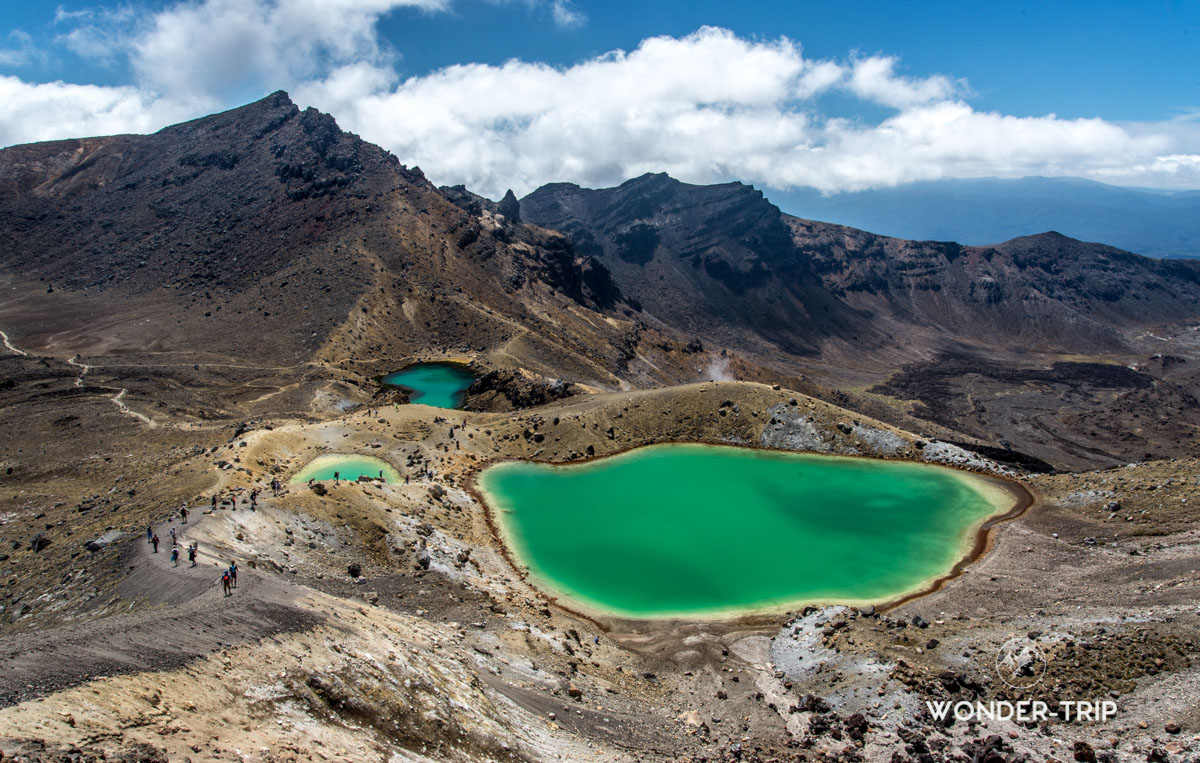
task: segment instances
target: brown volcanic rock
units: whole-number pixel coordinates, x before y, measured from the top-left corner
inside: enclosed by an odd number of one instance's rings
[[[807,260],[799,256],[780,211],[753,188],[740,183],[700,186],[681,183],[661,173],[633,179],[616,188],[593,190],[566,183],[545,185],[520,201],[523,219],[566,233],[580,252],[595,257],[611,270],[618,287],[656,319],[689,335],[704,334],[721,343],[771,348],[799,356],[815,354],[823,340],[838,335],[867,337],[877,335],[864,316],[831,297]]]
[[[465,393],[463,407],[468,410],[483,411],[501,411],[534,407],[582,393],[583,389],[578,385],[558,379],[549,379],[529,372],[523,369],[499,369],[490,372],[475,380]]]
[[[1123,333],[1131,329],[1192,319],[1200,314],[1200,262],[1156,260],[1050,233],[1022,238],[991,247],[969,247],[950,242],[909,241],[784,215],[753,188],[739,183],[695,187],[661,175],[646,175],[610,189],[591,190],[568,184],[545,185],[520,201],[524,218],[567,233],[578,249],[603,261],[612,271],[619,288],[639,301],[656,319],[686,332],[707,331],[722,339],[769,346],[795,356],[839,346],[838,355],[872,349],[885,354],[897,352],[901,331],[911,345],[909,358],[926,348],[948,348],[967,342],[1026,350],[1033,344],[1048,350],[1086,352],[1126,351],[1131,347]]]
[[[508,344],[524,332],[538,338],[537,356],[562,371],[613,382],[608,373],[627,352],[628,322],[591,317],[595,310],[614,310],[623,299],[603,266],[579,255],[562,235],[457,207],[423,177],[383,150],[339,129],[332,117],[310,109],[301,112],[282,91],[248,106],[168,128],[149,136],[120,136],[15,146],[0,153],[0,277],[17,287],[21,304],[9,302],[0,320],[14,340],[37,353],[44,348],[57,354],[164,351],[207,354],[279,364],[381,362],[430,350],[480,353]]]
[[[1131,346],[1124,334],[1128,329],[1187,320],[1200,314],[1200,262],[1150,259],[1102,245],[1077,241],[1053,232],[1015,239],[992,247],[969,247],[950,242],[920,242],[889,238],[842,226],[788,218],[797,246],[812,261],[826,286],[848,304],[894,324],[935,328],[945,339],[971,340],[995,346],[1027,348],[1033,345],[1061,351],[1100,352],[1126,351]]]

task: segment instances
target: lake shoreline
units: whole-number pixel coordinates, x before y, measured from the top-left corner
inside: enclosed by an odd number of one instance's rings
[[[801,607],[842,605],[862,608],[872,606],[879,612],[888,611],[939,590],[948,582],[962,575],[964,570],[992,549],[995,528],[1021,516],[1036,503],[1036,498],[1024,485],[1008,477],[984,474],[957,466],[904,459],[845,454],[829,454],[790,450],[749,444],[693,441],[664,441],[631,445],[606,454],[567,461],[504,457],[477,464],[465,482],[465,489],[484,509],[485,519],[491,539],[511,570],[546,598],[550,604],[565,612],[588,621],[604,632],[675,624],[702,623],[751,628],[779,622]],[[748,607],[686,613],[655,613],[642,616],[606,609],[547,581],[520,560],[515,543],[509,540],[509,531],[487,491],[480,485],[479,478],[486,469],[504,463],[527,463],[558,467],[584,466],[642,449],[673,445],[688,445],[732,448],[762,452],[766,454],[804,455],[834,459],[870,461],[936,467],[954,472],[958,478],[969,481],[994,508],[963,541],[963,553],[948,571],[918,582],[909,590],[890,597],[788,600]]]
[[[434,361],[415,361],[407,364],[398,369],[373,377],[376,384],[382,389],[402,390],[409,398],[409,404],[427,405],[433,407],[452,409],[460,409],[464,401],[467,389],[479,378],[479,373],[466,363],[455,360],[438,360]],[[450,386],[456,388],[450,393],[436,388],[446,384],[446,380],[438,380],[422,379],[415,384],[406,383],[398,378],[405,375],[418,377],[438,370],[447,371],[455,378]],[[441,402],[429,402],[436,399]]]

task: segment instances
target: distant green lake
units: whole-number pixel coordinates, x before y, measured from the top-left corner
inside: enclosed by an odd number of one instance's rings
[[[402,480],[399,473],[392,465],[383,460],[367,456],[335,454],[328,454],[317,457],[290,479],[291,483],[305,483],[312,479],[319,481],[333,481],[335,471],[341,480],[355,481],[361,476],[378,479],[381,473],[387,483],[394,484]]]
[[[409,392],[409,402],[444,408],[456,408],[461,406],[464,393],[476,378],[475,374],[459,364],[447,363],[419,363],[384,376],[379,380],[382,384],[402,388]]]
[[[648,446],[583,464],[555,465],[508,461],[481,471],[477,484],[496,517],[505,541],[540,586],[591,611],[629,617],[706,616],[815,603],[881,602],[917,590],[946,573],[970,551],[977,530],[988,517],[1011,509],[1016,499],[995,484],[949,469],[911,463],[689,444]]]

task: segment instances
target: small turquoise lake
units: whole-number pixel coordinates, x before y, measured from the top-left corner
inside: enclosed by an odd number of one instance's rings
[[[380,382],[385,385],[401,388],[408,392],[411,403],[443,408],[457,408],[461,406],[465,392],[476,378],[475,374],[461,364],[436,362],[415,364],[381,377]]]
[[[543,589],[592,612],[633,618],[718,616],[814,603],[879,603],[925,588],[970,554],[983,522],[1016,506],[1017,496],[998,483],[951,469],[912,463],[692,444],[647,446],[582,464],[557,465],[507,461],[482,470],[476,483],[514,557]]]
[[[356,481],[361,476],[378,480],[381,476],[386,483],[393,484],[402,481],[400,474],[392,465],[383,460],[367,456],[347,454],[328,454],[317,457],[290,479],[290,483],[306,483],[310,480],[322,481],[334,481],[336,472],[339,479],[345,481]]]

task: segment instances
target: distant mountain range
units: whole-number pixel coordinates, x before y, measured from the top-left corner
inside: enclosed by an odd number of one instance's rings
[[[1200,258],[1200,191],[1165,191],[1120,187],[1077,178],[1028,177],[1019,179],[956,179],[913,183],[890,188],[824,196],[815,190],[769,191],[766,195],[784,211],[803,218],[824,220],[898,238],[951,241],[975,245],[993,244],[1026,235],[1055,231],[1076,239],[1098,242],[1147,256]]]
[[[522,218],[568,235],[577,251],[604,264],[622,293],[636,300],[653,319],[676,329],[722,339],[734,346],[766,346],[796,355],[896,357],[971,343],[992,348],[1042,347],[1078,353],[1126,349],[1124,334],[1140,327],[1200,316],[1200,262],[1156,260],[1053,233],[1019,237],[991,246],[967,246],[950,242],[906,240],[784,214],[753,187],[739,183],[699,186],[682,183],[662,174],[650,174],[608,189],[586,189],[567,183],[546,185],[519,201]]]
[[[13,284],[35,282],[6,320],[29,341],[63,342],[76,333],[66,316],[89,313],[89,335],[107,333],[132,347],[187,348],[202,336],[208,350],[234,354],[250,351],[293,363],[320,357],[399,355],[444,346],[511,353],[538,338],[522,355],[529,364],[554,355],[547,372],[624,369],[640,353],[666,352],[640,334],[647,329],[686,343],[699,336],[764,357],[874,360],[885,367],[966,343],[986,347],[1098,353],[1126,350],[1129,332],[1200,316],[1200,262],[1154,260],[1055,234],[1025,236],[986,246],[906,239],[786,215],[757,189],[738,182],[698,187],[655,173],[597,191],[561,182],[495,204],[460,187],[438,189],[383,150],[340,130],[329,115],[298,109],[283,92],[251,105],[144,135],[78,139],[11,147],[0,154],[0,274]],[[1078,189],[1072,198],[1116,205],[1121,197],[1179,205],[1200,204],[1200,194],[1151,194],[1074,181],[957,182],[979,214],[953,214],[945,203],[900,189],[877,192],[912,207],[909,217],[963,224],[1003,220],[985,198],[1007,188],[1009,203],[1035,209],[1030,189]],[[1196,216],[1178,212],[1174,224],[1197,227]],[[636,366],[667,372],[653,360]],[[252,340],[271,335],[267,348]]]

